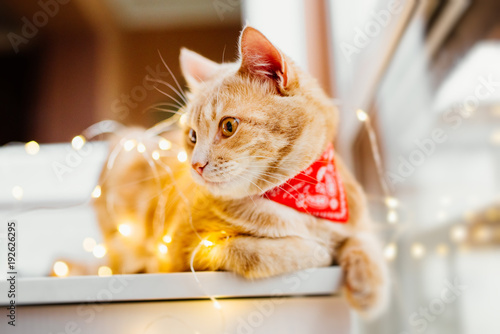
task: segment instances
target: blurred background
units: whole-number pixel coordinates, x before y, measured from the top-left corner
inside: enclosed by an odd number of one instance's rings
[[[179,50],[183,45],[218,62],[236,60],[238,35],[245,21],[261,30],[274,43],[314,76],[339,105],[342,123],[335,145],[366,189],[377,228],[384,241],[384,254],[391,265],[393,298],[388,314],[371,324],[355,319],[354,333],[471,333],[500,334],[500,324],[496,319],[500,306],[500,211],[500,0],[349,1],[306,0],[76,0],[4,1],[0,4],[0,145],[6,145],[0,149],[0,208],[3,217],[14,217],[26,225],[21,232],[24,244],[20,256],[27,260],[20,271],[24,276],[44,276],[54,261],[69,257],[91,262],[106,255],[98,246],[101,241],[93,213],[86,208],[54,209],[55,204],[77,205],[94,191],[107,148],[95,144],[89,152],[70,158],[77,151],[68,143],[86,127],[105,119],[151,127],[166,116],[149,108],[155,104],[176,104],[174,93],[171,98],[160,93],[145,78],[149,76],[176,84],[163,65],[162,57],[184,89],[178,62]],[[62,144],[25,147],[25,141]],[[25,213],[26,209],[42,205],[46,209]]]

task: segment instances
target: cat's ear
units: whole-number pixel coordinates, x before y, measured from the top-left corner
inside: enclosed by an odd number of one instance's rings
[[[275,82],[279,90],[283,91],[287,88],[288,82],[288,67],[285,59],[282,53],[259,31],[254,28],[248,26],[241,32],[240,43],[240,49],[241,63],[240,72],[265,80],[271,80]]]
[[[194,88],[202,82],[207,80],[216,72],[220,65],[204,57],[197,53],[182,47],[180,55],[180,60],[181,70],[190,88]]]

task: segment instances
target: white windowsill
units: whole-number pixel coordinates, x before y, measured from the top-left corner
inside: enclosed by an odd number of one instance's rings
[[[248,280],[229,272],[198,272],[197,276],[205,292],[200,287],[196,281],[194,276],[191,272],[178,273],[119,275],[106,277],[90,276],[83,276],[63,278],[48,277],[42,278],[18,278],[16,305],[62,304],[73,303],[137,301],[207,299],[207,294],[219,298],[258,297],[331,295],[339,291],[342,275],[340,267],[329,267],[327,268],[315,268],[272,278],[255,280]],[[6,305],[9,301],[6,293],[0,296],[0,305]],[[8,282],[2,281],[0,285],[0,291],[8,291]]]

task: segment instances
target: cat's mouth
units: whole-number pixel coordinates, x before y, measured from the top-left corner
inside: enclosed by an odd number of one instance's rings
[[[199,181],[198,182],[205,186],[210,187],[221,187],[225,185],[229,184],[230,180],[226,179],[222,180],[216,180],[210,179],[203,175],[198,175],[194,173],[192,174],[195,175],[195,179]]]
[[[213,186],[221,186],[230,182],[228,181],[210,181],[202,177],[203,181],[206,185]]]

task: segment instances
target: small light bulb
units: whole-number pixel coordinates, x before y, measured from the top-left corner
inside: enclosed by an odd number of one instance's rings
[[[22,188],[19,186],[14,186],[12,189],[12,196],[17,200],[22,200],[24,193],[23,188]]]
[[[128,141],[127,139],[123,145],[125,151],[131,151],[136,145],[136,141],[132,139],[129,139]]]
[[[359,108],[356,112],[357,117],[361,122],[365,122],[368,118],[368,114],[364,111],[360,109]]]
[[[159,148],[162,150],[169,150],[172,146],[171,142],[165,139],[161,139],[159,142]]]
[[[187,153],[184,151],[182,151],[178,153],[177,158],[180,162],[185,162],[187,159]]]
[[[462,242],[466,239],[467,235],[467,231],[464,226],[460,225],[456,225],[458,226],[455,226],[451,229],[450,234],[452,240],[458,243]]]
[[[95,246],[93,250],[93,255],[97,258],[102,258],[106,255],[107,251],[107,250],[105,246],[101,244],[99,244]]]
[[[75,136],[71,141],[71,145],[74,149],[78,151],[79,150],[85,145],[85,138],[82,136]]]
[[[207,247],[213,246],[214,244],[214,243],[208,240],[202,240],[202,244]]]
[[[422,258],[425,254],[425,248],[422,244],[418,243],[414,243],[411,248],[411,253],[414,258],[418,259]]]
[[[187,117],[186,114],[184,114],[180,117],[179,122],[182,126],[186,125],[187,121]]]
[[[95,246],[96,246],[96,241],[92,238],[88,237],[83,240],[83,247],[86,252],[91,252],[93,251]]]
[[[118,230],[120,234],[127,237],[131,235],[132,231],[132,229],[130,225],[128,224],[121,224],[118,226]]]
[[[35,155],[39,152],[40,148],[39,144],[35,141],[31,141],[25,144],[25,151],[29,154],[31,155]]]
[[[397,223],[398,219],[398,215],[396,211],[394,210],[389,210],[387,215],[387,219],[389,223],[393,224]]]
[[[140,153],[144,153],[146,150],[146,148],[144,144],[143,143],[139,143],[137,146],[137,151]]]
[[[168,248],[167,246],[163,244],[159,244],[158,249],[161,254],[166,254],[168,252]]]
[[[155,150],[152,154],[152,158],[155,160],[158,160],[160,158],[160,154],[159,152]]]
[[[166,235],[161,239],[166,243],[171,243],[172,239],[170,235]]]
[[[101,189],[100,185],[96,185],[96,186],[93,190],[91,194],[91,197],[94,198],[99,198],[101,195]]]
[[[213,299],[212,302],[213,300],[213,304],[214,308],[219,309],[221,309],[221,305],[220,304],[217,300]]]
[[[98,269],[98,276],[103,277],[111,276],[112,274],[112,269],[106,266],[100,266]]]
[[[398,207],[399,206],[399,202],[398,199],[389,196],[385,199],[385,203],[389,208],[394,209]]]
[[[397,254],[397,248],[395,243],[391,243],[387,245],[384,250],[384,255],[386,259],[390,261],[394,260]]]
[[[439,244],[436,248],[436,250],[437,254],[443,257],[447,256],[449,252],[449,249],[447,245],[445,244]]]
[[[58,261],[54,263],[53,268],[54,274],[59,277],[65,277],[67,276],[69,272],[69,268],[67,264],[65,262],[61,261]]]

